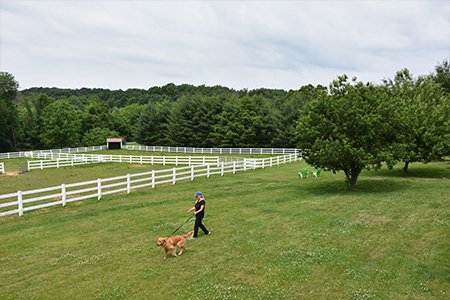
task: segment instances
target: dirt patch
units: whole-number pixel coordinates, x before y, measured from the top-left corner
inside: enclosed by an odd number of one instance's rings
[[[17,172],[5,172],[5,174],[3,175],[10,176],[19,176],[19,173]]]
[[[140,164],[132,164],[129,166],[136,168],[148,168],[148,166],[143,164],[142,165]]]

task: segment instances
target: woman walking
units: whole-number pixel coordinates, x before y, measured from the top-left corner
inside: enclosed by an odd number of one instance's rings
[[[198,229],[201,228],[203,232],[207,235],[210,233],[202,223],[202,219],[204,218],[205,213],[205,209],[206,203],[201,192],[196,192],[195,195],[196,201],[193,207],[187,211],[189,212],[194,211],[195,216],[196,218],[194,227],[194,231],[193,238],[196,238],[198,234]]]

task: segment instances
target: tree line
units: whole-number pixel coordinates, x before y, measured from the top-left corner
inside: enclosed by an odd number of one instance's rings
[[[277,89],[236,90],[221,86],[168,85],[146,89],[111,90],[105,89],[88,89],[32,88],[19,91],[19,84],[11,73],[0,72],[0,151],[72,147],[105,144],[105,137],[119,137],[147,145],[203,147],[298,147],[305,150],[308,162],[316,166],[332,170],[343,170],[352,185],[363,168],[378,168],[383,162],[391,166],[400,161],[404,163],[404,170],[408,171],[408,163],[416,161],[426,162],[449,155],[449,142],[450,114],[449,110],[450,72],[449,64],[446,60],[436,66],[431,74],[414,77],[407,69],[399,70],[392,79],[385,79],[381,84],[363,83],[354,78],[350,80],[346,75],[340,76],[327,87],[320,85],[305,85],[295,90],[288,91]]]

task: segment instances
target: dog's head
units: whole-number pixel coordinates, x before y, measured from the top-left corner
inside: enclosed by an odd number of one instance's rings
[[[157,246],[161,246],[165,244],[166,240],[166,238],[158,238],[157,242]]]

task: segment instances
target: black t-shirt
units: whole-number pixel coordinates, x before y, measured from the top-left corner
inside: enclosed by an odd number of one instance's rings
[[[195,203],[195,210],[197,211],[202,207],[200,206],[204,205],[204,207],[202,211],[196,214],[196,216],[197,218],[204,217],[205,207],[206,209],[206,203],[204,199],[203,199],[200,201]]]

